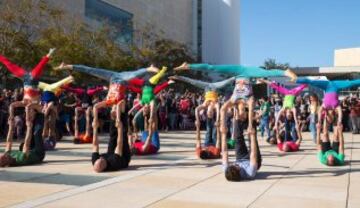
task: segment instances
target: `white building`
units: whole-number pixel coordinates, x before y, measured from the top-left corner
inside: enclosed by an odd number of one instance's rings
[[[202,5],[202,58],[203,62],[215,64],[240,64],[240,0],[203,0]]]

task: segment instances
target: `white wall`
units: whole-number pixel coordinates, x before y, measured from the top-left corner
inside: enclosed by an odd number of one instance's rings
[[[335,67],[339,67],[348,66],[346,67],[352,66],[350,67],[356,66],[360,66],[360,48],[350,48],[346,49],[341,49],[335,50],[334,57],[334,65]]]
[[[240,0],[203,0],[202,11],[203,16],[202,19],[202,54],[203,62],[215,64],[240,64]]]

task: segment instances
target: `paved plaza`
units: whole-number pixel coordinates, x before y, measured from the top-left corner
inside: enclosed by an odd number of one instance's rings
[[[309,133],[304,133],[304,141],[299,152],[287,154],[278,153],[276,146],[271,146],[260,139],[260,147],[263,157],[263,164],[255,180],[242,182],[229,182],[225,179],[219,160],[202,161],[196,158],[194,152],[194,131],[177,131],[175,132],[161,133],[161,149],[159,154],[151,156],[133,156],[128,169],[116,172],[102,173],[95,173],[92,169],[90,160],[91,150],[91,144],[77,145],[72,144],[70,137],[65,137],[63,141],[58,144],[56,151],[48,152],[44,164],[31,166],[0,169],[0,207],[44,207],[48,208],[57,207],[61,208],[72,207],[97,208],[114,207],[129,208],[144,207],[204,207],[208,208],[217,207],[284,207],[288,208],[323,207],[329,208],[350,207],[355,208],[360,206],[360,135],[345,134],[346,159],[346,165],[342,167],[327,167],[319,163],[316,157],[315,146],[310,139]],[[106,137],[102,136],[101,150],[106,151]]]

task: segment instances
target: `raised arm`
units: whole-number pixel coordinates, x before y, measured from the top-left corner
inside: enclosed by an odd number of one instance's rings
[[[116,126],[118,130],[117,141],[117,145],[115,151],[115,153],[121,156],[123,156],[123,139],[124,141],[123,134],[123,125],[124,125],[121,118],[121,107],[125,101],[123,100],[117,104],[116,107]]]
[[[9,71],[15,76],[18,78],[22,78],[25,75],[26,71],[22,68],[18,66],[10,61],[5,57],[1,55],[0,56],[0,62],[5,65],[8,70]]]
[[[336,128],[338,132],[339,140],[339,153],[341,154],[345,154],[344,149],[344,140],[343,131],[343,127],[338,125]]]
[[[99,150],[99,143],[97,135],[93,140],[92,145],[92,152],[97,152],[98,154]]]
[[[251,135],[249,136],[250,138],[250,149],[251,147],[250,156],[250,164],[251,164],[257,168],[258,168],[258,158],[260,154],[259,153],[259,147],[257,141],[256,135]]]

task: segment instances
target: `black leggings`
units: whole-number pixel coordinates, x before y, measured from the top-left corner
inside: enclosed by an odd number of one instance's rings
[[[126,113],[122,113],[121,116],[121,121],[123,124],[123,152],[122,156],[128,164],[130,161],[131,157],[131,153],[127,137],[127,115]],[[110,154],[114,154],[116,146],[117,146],[117,136],[118,134],[117,129],[115,125],[115,122],[112,120],[110,124],[110,130],[109,135],[110,133],[110,138],[108,144],[108,148],[107,153]]]
[[[235,149],[236,160],[250,159],[250,153],[245,142],[244,135],[243,136],[244,130],[247,127],[246,122],[240,121],[241,120],[236,120],[235,122],[234,129]],[[256,135],[255,133],[255,138],[257,149],[257,158],[258,170],[261,166],[262,158],[258,144]],[[253,126],[256,130],[256,125],[254,125]]]

